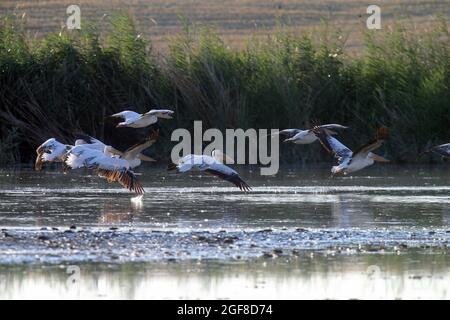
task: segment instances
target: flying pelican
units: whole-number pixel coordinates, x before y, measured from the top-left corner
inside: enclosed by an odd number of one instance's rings
[[[171,110],[161,109],[153,109],[146,113],[142,114],[126,110],[111,116],[121,118],[125,121],[119,123],[116,127],[118,128],[123,127],[139,128],[143,128],[151,125],[157,122],[158,118],[167,119],[172,119],[172,115],[175,113]]]
[[[444,158],[449,158],[450,160],[450,143],[446,143],[448,144],[444,144],[436,146],[435,146],[421,153],[422,156],[423,154],[433,152],[440,155]]]
[[[337,159],[338,165],[331,168],[332,175],[341,173],[346,174],[354,172],[362,169],[373,164],[375,161],[380,162],[388,162],[390,161],[371,152],[381,146],[388,134],[388,128],[382,127],[378,129],[376,137],[353,152],[338,140],[327,133],[323,128],[315,127],[314,131],[323,147]]]
[[[235,170],[223,164],[224,160],[231,162],[230,158],[218,150],[213,150],[212,156],[204,155],[195,155],[193,154],[187,155],[179,160],[178,165],[170,163],[168,167],[168,171],[175,170],[179,173],[183,173],[191,170],[202,171],[206,172],[219,178],[230,182],[243,191],[250,191],[251,189],[249,185],[243,180]]]
[[[297,144],[310,144],[314,142],[319,138],[314,134],[313,129],[302,130],[300,129],[286,129],[279,131],[280,136],[281,135],[289,137],[282,142],[291,142]],[[338,124],[327,124],[318,126],[317,127],[326,131],[330,135],[335,135],[338,134],[330,129],[347,129],[348,127]]]
[[[111,153],[110,146],[106,146],[104,152],[93,149],[85,145],[78,145],[69,150],[67,158],[65,162],[67,166],[73,169],[83,168],[84,167],[94,171],[101,177],[105,178],[109,183],[113,182],[117,182],[127,189],[134,192],[138,195],[144,195],[144,190],[131,169],[129,162],[127,160],[109,156],[107,155]]]
[[[146,161],[153,162],[157,160],[140,153],[151,146],[159,137],[159,131],[153,130],[150,136],[139,143],[131,147],[124,152],[122,152],[112,147],[107,145],[101,141],[97,139],[87,135],[81,134],[76,135],[77,139],[75,142],[75,146],[82,145],[94,150],[106,152],[105,154],[109,156],[113,156],[121,158],[127,160],[130,164],[130,168],[135,168],[141,165],[142,161]]]
[[[142,161],[154,162],[154,159],[143,154],[142,153],[143,151],[151,146],[158,140],[159,136],[159,130],[155,130],[151,132],[150,136],[143,141],[131,147],[127,150],[119,157],[126,160],[129,162],[131,168],[135,168],[141,165]]]
[[[64,144],[58,141],[54,137],[46,141],[38,147],[36,151],[37,155],[35,163],[35,170],[42,170],[44,163],[60,162],[63,163],[65,162],[67,156],[67,152],[72,148],[72,146]]]

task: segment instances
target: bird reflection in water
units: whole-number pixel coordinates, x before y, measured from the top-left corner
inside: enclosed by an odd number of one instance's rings
[[[101,211],[101,214],[99,218],[99,222],[105,224],[128,223],[134,222],[135,218],[143,212],[143,205],[142,198],[138,199],[133,198],[129,205],[119,205],[105,204]]]

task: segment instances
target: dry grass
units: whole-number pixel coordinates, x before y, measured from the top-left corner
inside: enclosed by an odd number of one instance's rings
[[[167,48],[167,39],[182,29],[181,16],[200,26],[213,26],[226,43],[233,47],[241,47],[250,36],[262,38],[282,25],[285,32],[296,32],[317,28],[323,19],[329,21],[348,35],[347,48],[359,48],[362,42],[361,32],[365,27],[367,1],[351,0],[210,0],[130,0],[126,1],[114,0],[49,0],[45,1],[27,0],[1,0],[0,5],[0,15],[15,13],[19,15],[26,13],[27,27],[32,37],[40,38],[50,32],[59,31],[64,24],[66,6],[75,3],[80,5],[83,19],[99,22],[105,14],[110,14],[116,10],[128,11],[135,19],[138,29],[151,39],[156,48]],[[379,0],[375,2],[382,8],[383,27],[388,28],[396,20],[409,20],[412,28],[426,28],[432,17],[438,14],[450,19],[450,7],[447,0]]]

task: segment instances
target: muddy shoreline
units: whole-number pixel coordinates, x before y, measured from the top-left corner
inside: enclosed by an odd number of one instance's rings
[[[421,230],[399,230],[321,229],[309,229],[299,228],[247,230],[184,231],[140,230],[125,228],[95,228],[70,226],[72,227],[7,228],[0,230],[0,260],[2,265],[23,264],[99,263],[161,262],[173,262],[189,260],[249,260],[257,258],[269,259],[286,258],[318,253],[338,255],[393,254],[401,254],[413,249],[432,254],[450,254],[450,230],[425,231]]]

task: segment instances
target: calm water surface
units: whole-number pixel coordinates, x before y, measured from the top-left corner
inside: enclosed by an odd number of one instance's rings
[[[329,168],[282,168],[276,177],[259,177],[259,170],[238,169],[253,188],[253,192],[246,194],[210,176],[168,174],[162,169],[146,169],[140,178],[147,192],[141,203],[131,201],[132,194],[82,171],[65,175],[54,169],[39,173],[28,170],[0,172],[0,264],[0,298],[34,297],[101,298],[415,298],[450,298],[450,260],[448,248],[450,241],[450,167],[394,167],[371,168],[353,177],[329,178]],[[70,282],[67,266],[76,266],[75,281]]]

